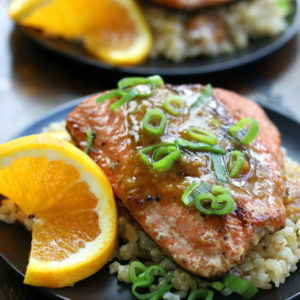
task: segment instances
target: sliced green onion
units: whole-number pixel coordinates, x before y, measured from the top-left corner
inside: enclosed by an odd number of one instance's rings
[[[216,145],[218,142],[216,136],[210,132],[203,129],[198,128],[194,127],[191,127],[187,129],[187,132],[191,138],[199,142],[200,142],[211,145]]]
[[[184,204],[189,206],[189,205],[193,204],[194,200],[199,194],[204,193],[209,193],[211,189],[210,185],[207,183],[202,183],[200,184],[196,182],[194,182],[189,186],[183,194],[181,198]]]
[[[185,107],[185,103],[183,99],[179,96],[178,95],[174,95],[169,97],[163,102],[162,106],[166,112],[167,111],[170,114],[174,116],[176,116],[180,115],[183,111]]]
[[[90,130],[86,130],[87,140],[86,146],[85,146],[84,151],[87,155],[88,154],[92,146],[94,137],[92,131]]]
[[[240,138],[239,138],[241,143],[245,145],[250,145],[254,140],[257,136],[259,132],[259,126],[258,122],[254,119],[250,118],[243,118],[238,121],[236,125],[231,126],[228,131],[228,133],[232,136],[236,138],[238,138],[241,133],[244,129],[248,129],[244,137]]]
[[[214,146],[199,142],[194,142],[186,140],[181,138],[177,138],[176,140],[175,138],[175,143],[179,145],[181,147],[186,148],[191,150],[195,150],[206,151],[214,153],[225,154],[226,152],[224,149],[218,146]]]
[[[137,96],[139,93],[137,89],[134,88],[132,89],[121,97],[118,101],[110,105],[111,110],[115,111],[116,110],[124,104]]]
[[[96,104],[116,97],[122,97],[118,101],[109,107],[114,111],[127,102],[136,97],[150,97],[154,92],[156,86],[164,83],[163,79],[158,75],[154,75],[149,77],[130,77],[121,79],[118,83],[118,89],[108,92],[100,96],[96,100]],[[140,84],[149,84],[151,89],[149,93],[142,93],[136,88],[129,88]]]
[[[179,148],[176,144],[168,143],[161,143],[142,149],[140,152],[140,157],[142,161],[143,162],[147,165],[151,164],[154,170],[161,171],[166,171],[170,168],[171,168],[175,161],[180,157],[181,153],[180,149]],[[153,151],[152,160],[150,161],[148,156],[146,155],[151,153]]]
[[[154,170],[164,171],[164,172],[171,168],[175,161],[180,157],[181,153],[180,149],[176,146],[171,151],[169,146],[168,148],[168,151],[164,153],[166,154],[165,156],[161,158],[161,156],[156,156],[155,153],[154,153],[152,166]],[[162,152],[163,151],[159,149],[162,149],[160,148],[156,151],[160,151],[160,155]],[[158,161],[154,159],[155,157],[159,157]]]
[[[241,152],[237,150],[234,150],[234,151],[230,153],[229,160],[229,164],[228,169],[230,178],[231,177],[236,177],[239,173],[244,163],[245,159],[244,154]]]
[[[113,98],[122,96],[124,93],[123,94],[118,90],[112,90],[112,91],[105,93],[97,98],[96,100],[96,104],[100,104],[99,103]]]
[[[147,270],[147,267],[142,263],[138,261],[133,261],[135,262],[131,262],[129,268],[129,277],[131,282],[134,283],[140,281],[140,278],[138,276]]]
[[[278,8],[284,15],[286,17],[290,16],[292,14],[293,8],[291,1],[287,0],[277,0],[276,3]]]
[[[159,300],[167,292],[172,288],[172,284],[168,284],[168,280],[166,272],[163,268],[157,265],[150,266],[149,268],[145,267],[142,263],[136,264],[131,268],[132,263],[138,263],[133,261],[130,266],[130,274],[133,274],[132,277],[133,280],[130,279],[133,284],[131,289],[134,296],[138,299],[144,300],[148,299]],[[151,284],[153,284],[155,277],[153,273],[154,270],[158,270],[163,276],[163,282],[159,285],[157,290],[147,293],[140,293],[136,290],[139,288],[149,288]],[[145,269],[143,273],[141,273],[136,277],[136,269],[141,270]]]
[[[156,136],[161,135],[164,131],[167,123],[167,119],[165,115],[161,110],[157,109],[151,109],[146,112],[146,113],[142,121],[143,127],[144,130],[148,133]],[[153,125],[153,123],[160,123],[157,125]]]
[[[210,99],[212,96],[212,86],[211,84],[207,84],[204,91],[201,95],[191,106],[191,108],[199,107],[200,106]]]
[[[160,147],[175,146],[175,144],[171,143],[160,143],[148,147],[141,150],[140,151],[140,157],[143,162],[148,165],[150,165],[151,162],[149,160],[147,156],[147,154],[151,153],[151,152]]]
[[[216,197],[211,194],[205,193],[201,194],[199,194],[194,200],[194,204],[199,211],[205,214],[211,215],[209,214],[214,214],[213,203],[214,202]]]
[[[190,293],[187,300],[205,299],[206,300],[213,300],[214,292],[206,288],[200,288],[195,290]]]
[[[171,153],[177,149],[177,147],[172,145],[173,146],[166,146],[160,147],[155,150],[153,154],[153,161],[156,162],[160,160],[167,155]]]
[[[211,287],[220,292],[225,288],[223,287],[225,287],[223,283],[219,281],[214,281],[216,282],[212,282],[210,285]]]
[[[234,207],[234,201],[231,196],[232,195],[226,194],[221,194],[217,196],[216,196],[214,201],[212,203],[212,209],[214,210],[214,214],[220,215],[224,215],[228,214],[233,211]]]
[[[226,183],[227,181],[226,173],[224,167],[223,163],[222,156],[218,154],[212,153],[211,156],[213,165],[216,175],[218,181],[221,182]]]
[[[152,75],[154,76],[144,77],[128,77],[121,79],[118,83],[118,88],[119,90],[123,90],[129,87],[138,85],[143,84],[151,84],[155,85],[155,86],[164,84],[164,81],[161,76],[157,75]]]
[[[222,194],[230,194],[230,192],[225,188],[221,186],[217,185],[213,185],[211,188],[211,193],[215,196]]]
[[[251,299],[258,291],[258,289],[253,285],[249,282],[236,276],[230,275],[224,279],[224,285],[240,295],[244,298],[247,299]]]

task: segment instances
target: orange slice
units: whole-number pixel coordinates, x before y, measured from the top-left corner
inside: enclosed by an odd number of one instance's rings
[[[0,193],[13,201],[28,215],[34,215],[31,250],[24,282],[31,285],[52,287],[56,288],[70,285],[95,273],[108,261],[114,250],[117,237],[117,216],[114,198],[110,184],[101,169],[83,152],[68,142],[55,138],[48,134],[40,134],[17,139],[0,146]]]
[[[144,60],[148,55],[152,47],[152,35],[143,14],[135,1],[131,0],[56,0],[49,1],[41,6],[37,4],[35,9],[28,5],[29,9],[24,16],[24,7],[26,2],[38,2],[38,0],[13,0],[9,8],[9,12],[12,18],[23,25],[34,27],[42,30],[46,35],[59,36],[68,39],[80,39],[89,51],[101,60],[111,64],[126,65],[137,64]],[[21,14],[16,7],[23,13]]]

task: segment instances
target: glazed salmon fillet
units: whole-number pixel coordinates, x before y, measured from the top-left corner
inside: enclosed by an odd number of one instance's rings
[[[109,107],[116,99],[108,100],[97,105],[95,101],[99,95],[93,96],[83,101],[67,118],[67,128],[77,145],[83,150],[86,145],[86,130],[91,130],[94,135],[94,141],[89,154],[108,176],[116,195],[128,209],[133,217],[156,243],[167,253],[172,260],[190,272],[205,277],[214,277],[225,273],[241,262],[247,253],[255,245],[266,235],[284,227],[286,212],[282,201],[283,189],[282,155],[280,148],[280,136],[278,131],[258,105],[232,92],[214,88],[212,97],[199,107],[191,107],[204,91],[203,85],[159,85],[152,96],[146,99],[138,98],[132,100],[114,112]],[[228,177],[226,182],[219,182],[213,166],[211,153],[182,149],[180,157],[167,172],[156,172],[141,160],[140,151],[145,148],[163,142],[173,142],[175,138],[187,138],[186,129],[191,126],[201,128],[213,133],[217,137],[219,146],[226,150],[223,165],[227,166],[229,153],[238,147],[243,152],[249,167],[245,172],[234,178]],[[182,201],[183,192],[195,181],[212,185],[220,185],[229,190],[234,200],[234,209],[227,215],[203,214],[193,206],[187,206]],[[167,127],[161,136],[152,136],[143,130],[142,121],[146,112],[152,108],[162,109],[162,104],[167,97],[178,94],[185,103],[185,108],[180,116],[167,115]],[[256,119],[260,126],[260,132],[250,146],[236,145],[233,138],[228,136],[227,129],[243,117],[251,117]]]
[[[187,10],[191,10],[203,7],[212,6],[226,3],[235,1],[233,0],[149,0],[155,3],[173,8]]]

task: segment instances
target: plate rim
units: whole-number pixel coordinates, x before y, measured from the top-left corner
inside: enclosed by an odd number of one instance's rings
[[[62,51],[51,45],[51,43],[43,42],[43,40],[36,38],[30,31],[31,29],[26,27],[18,26],[26,36],[42,47],[64,57],[95,68],[114,72],[118,72],[126,74],[148,75],[158,73],[165,76],[176,77],[180,76],[199,75],[209,74],[228,70],[243,66],[259,60],[278,50],[291,40],[299,30],[300,26],[300,0],[293,0],[295,7],[294,17],[292,22],[285,31],[278,36],[269,44],[253,52],[231,60],[205,66],[198,65],[185,67],[163,67],[159,69],[157,67],[145,66],[115,66],[107,64],[90,56],[83,56],[72,53],[66,51]]]

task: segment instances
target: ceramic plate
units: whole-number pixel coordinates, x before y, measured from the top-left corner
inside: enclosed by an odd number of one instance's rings
[[[43,292],[60,299],[85,300],[85,299],[92,300],[133,300],[130,290],[130,286],[126,284],[122,284],[118,283],[116,277],[109,274],[108,265],[94,275],[76,284],[75,286],[61,289],[42,289]],[[30,248],[31,234],[24,229],[22,225],[18,224],[6,224],[0,221],[0,254],[8,264],[23,276],[26,266]],[[283,145],[287,150],[290,157],[300,163],[300,144],[299,140],[300,124],[274,112],[266,110],[267,114],[278,127],[282,135],[282,141]],[[294,296],[300,291],[300,271],[296,271],[287,279],[285,284],[267,291],[260,291],[252,300],[281,300],[289,298],[295,300],[298,296]],[[11,138],[38,133],[51,122],[64,120],[67,116],[79,103],[82,98],[59,107],[35,122],[30,126],[25,129],[16,136]],[[240,298],[236,296],[230,296],[230,298],[216,297],[213,299],[223,299],[231,300]]]

